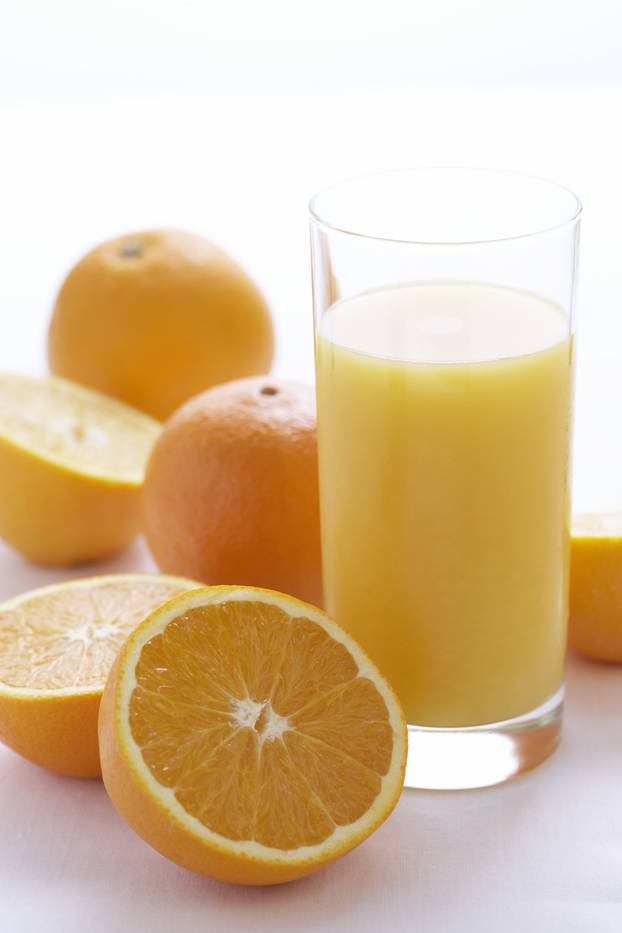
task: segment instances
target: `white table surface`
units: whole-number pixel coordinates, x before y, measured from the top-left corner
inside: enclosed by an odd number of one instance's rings
[[[579,309],[581,326],[577,402],[575,500],[579,505],[622,506],[622,455],[618,409],[622,397],[621,142],[618,127],[622,98],[621,86],[546,86],[355,93],[246,95],[149,99],[110,97],[47,97],[45,88],[22,98],[0,98],[1,155],[0,286],[0,367],[42,372],[45,327],[54,291],[68,265],[100,238],[134,228],[166,224],[196,229],[224,244],[252,271],[272,301],[279,332],[278,373],[312,379],[306,200],[314,189],[341,176],[379,167],[437,162],[498,165],[556,177],[580,191],[586,205]],[[277,889],[236,889],[186,873],[145,846],[115,813],[100,783],[66,779],[44,772],[0,747],[0,932],[5,933],[135,933],[351,931],[419,931],[427,933],[618,933],[622,928],[622,668],[573,660],[569,665],[567,710],[561,748],[545,765],[511,784],[483,791],[453,793],[405,792],[394,814],[372,839],[335,865],[308,879]],[[33,568],[0,543],[0,598],[73,574]],[[145,547],[140,543],[108,564],[79,569],[81,573],[152,567]]]
[[[392,816],[371,839],[337,863],[307,879],[271,889],[238,888],[201,878],[174,865],[144,844],[116,814],[100,782],[62,778],[35,767],[0,747],[0,808],[2,831],[0,850],[1,930],[13,933],[81,933],[85,930],[192,933],[203,929],[212,933],[292,933],[299,930],[333,933],[375,930],[438,933],[478,931],[573,933],[618,933],[622,927],[622,677],[619,669],[572,659],[568,670],[568,691],[563,740],[557,752],[537,770],[496,788],[454,793],[405,790]]]

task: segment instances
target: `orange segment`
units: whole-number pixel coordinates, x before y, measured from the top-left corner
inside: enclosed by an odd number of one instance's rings
[[[331,821],[336,825],[345,825],[358,819],[371,805],[381,788],[381,779],[378,773],[366,767],[337,749],[329,747],[307,735],[296,731],[285,733],[284,742],[289,756],[298,773],[304,776],[309,786],[321,803]]]
[[[295,766],[284,742],[269,741],[262,750],[256,814],[253,837],[263,846],[286,850],[317,845],[325,841],[332,833],[335,827],[326,810]]]
[[[103,687],[119,648],[128,635],[149,613],[172,597],[195,586],[191,581],[152,574],[125,574],[70,581],[31,591],[0,605],[0,739],[29,760],[65,774],[94,778],[100,774],[97,732],[97,714]]]
[[[358,677],[349,683],[306,705],[292,717],[292,726],[302,733],[323,743],[329,748],[342,750],[357,761],[381,775],[386,774],[391,761],[392,731],[385,703],[371,680],[363,677]]]
[[[142,836],[166,856],[201,873],[239,883],[275,883],[308,873],[349,850],[377,827],[393,808],[402,788],[406,746],[404,717],[391,690],[361,649],[321,611],[282,594],[250,588],[210,587],[182,595],[151,615],[126,642],[106,688],[99,720],[103,777],[115,807]]]
[[[316,623],[304,618],[300,618],[293,621],[289,638],[285,650],[283,665],[287,670],[288,674],[287,678],[279,678],[274,687],[272,703],[275,710],[283,715],[290,716],[316,698],[326,696],[328,691],[349,681],[357,676],[358,670],[356,663],[347,648],[334,640]]]

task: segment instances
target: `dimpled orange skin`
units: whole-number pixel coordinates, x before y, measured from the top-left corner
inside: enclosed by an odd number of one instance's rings
[[[0,442],[0,487],[3,491],[0,506],[0,525],[4,539],[31,561],[46,566],[71,566],[75,563],[106,558],[124,549],[141,530],[140,484],[98,478],[78,471],[72,472],[38,457],[29,451],[5,440]]]
[[[163,421],[182,403],[207,387],[233,379],[270,371],[275,340],[269,307],[253,281],[231,257],[201,236],[177,230],[156,230],[133,233],[102,243],[80,260],[68,274],[57,297],[48,337],[48,360],[52,372],[114,396]]]
[[[165,426],[150,456],[143,493],[144,528],[149,546],[160,568],[211,584],[243,584],[281,591],[320,606],[322,597],[315,405],[314,389],[303,384],[265,377],[237,381],[205,391],[182,407]]]
[[[20,755],[41,767],[60,774],[71,777],[96,779],[101,777],[100,759],[96,739],[101,690],[94,689],[92,693],[82,694],[78,697],[60,695],[43,701],[36,697],[2,697],[2,722],[0,726],[0,739]],[[76,741],[77,736],[83,737],[81,741]]]

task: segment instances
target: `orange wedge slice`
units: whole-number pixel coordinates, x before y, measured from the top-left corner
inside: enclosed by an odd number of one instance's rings
[[[198,585],[182,578],[143,573],[104,576],[61,583],[31,591],[0,604],[0,740],[34,763],[67,775],[81,777],[100,777],[97,727],[98,708],[105,682],[119,648],[132,629],[156,608],[176,595]]]
[[[384,821],[397,802],[403,783],[407,742],[406,724],[396,696],[361,648],[323,612],[290,596],[248,587],[208,587],[179,596],[152,614],[130,635],[113,667],[102,699],[99,728],[102,771],[107,791],[120,814],[153,847],[182,866],[214,878],[242,884],[272,884],[291,880],[315,871],[360,843]]]

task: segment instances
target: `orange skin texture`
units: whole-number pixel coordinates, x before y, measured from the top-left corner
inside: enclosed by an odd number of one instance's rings
[[[622,538],[573,537],[571,555],[569,645],[577,653],[596,660],[612,662],[622,662]]]
[[[122,551],[139,532],[141,522],[140,485],[135,483],[106,481],[84,474],[72,473],[49,461],[45,462],[27,450],[5,439],[0,441],[0,535],[13,547],[35,563],[54,566],[67,566],[81,561],[101,559]]]
[[[222,250],[196,234],[172,230],[155,230],[126,235],[101,244],[79,261],[66,278],[57,297],[48,337],[48,360],[52,372],[122,400],[162,421],[187,399],[210,386],[244,376],[269,372],[275,344],[270,310],[258,288],[242,268]]]
[[[209,390],[187,403],[171,419],[156,442],[148,465],[143,492],[144,533],[160,569],[211,584],[242,584],[277,590],[321,606],[322,594],[315,405],[313,388],[302,384],[264,377],[238,381]],[[276,390],[276,394],[262,394],[265,389]]]
[[[63,775],[81,778],[101,778],[101,771],[97,735],[97,724],[101,690],[90,693],[77,696],[61,696],[41,698],[9,696],[0,693],[0,740],[15,751],[35,764]],[[76,736],[80,736],[80,741],[76,743]]]

